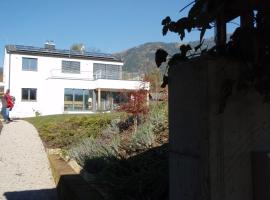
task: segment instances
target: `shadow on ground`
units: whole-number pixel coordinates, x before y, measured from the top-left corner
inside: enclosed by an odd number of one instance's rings
[[[106,200],[125,200],[129,199],[136,200],[167,200],[169,191],[169,172],[168,168],[169,164],[168,155],[168,143],[163,145],[125,159],[102,157],[87,160],[85,164],[84,169],[94,176],[93,181],[88,181],[93,188],[97,188]]]
[[[126,159],[106,158],[91,159],[87,161],[84,169],[94,176],[92,180],[87,182],[79,175],[69,174],[71,175],[61,175],[57,187],[53,189],[22,191],[9,192],[3,193],[7,200],[86,200],[84,199],[98,200],[168,200],[169,187],[168,152],[168,144],[163,145],[149,150]]]
[[[59,180],[57,187],[53,189],[32,190],[26,191],[20,191],[8,192],[4,193],[6,200],[84,200],[88,199],[95,200],[102,200],[102,198],[98,192],[96,190],[92,189],[90,185],[79,175],[62,175]]]
[[[41,189],[43,190],[38,190],[20,191],[8,192],[4,193],[5,198],[8,200],[57,200],[57,194],[56,189]]]

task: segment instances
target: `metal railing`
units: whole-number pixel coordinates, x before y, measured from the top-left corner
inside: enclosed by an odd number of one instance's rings
[[[138,73],[134,73],[123,71],[117,74],[115,73],[106,73],[108,74],[100,73],[101,72],[94,73],[91,71],[80,71],[79,73],[75,73],[72,71],[68,72],[68,71],[63,72],[62,69],[52,69],[49,74],[49,77],[47,78],[63,79],[78,80],[96,80],[100,79],[119,80],[124,80],[141,81],[143,80],[143,76],[142,75]]]
[[[78,73],[74,73],[73,71],[67,72],[69,71],[64,71],[63,73],[62,69],[52,69],[50,72],[49,77],[47,78],[63,79],[80,80],[94,80],[93,75],[94,74],[90,71],[81,71]]]

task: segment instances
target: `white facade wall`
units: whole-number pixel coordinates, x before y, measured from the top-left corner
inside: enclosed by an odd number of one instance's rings
[[[93,80],[93,63],[101,63],[119,65],[123,65],[123,62],[116,62],[100,61],[81,59],[60,58],[56,57],[40,56],[13,54],[9,54],[5,52],[4,61],[4,68],[3,79],[5,87],[5,90],[10,88],[10,94],[16,98],[15,106],[10,113],[10,117],[30,117],[35,116],[35,112],[37,111],[43,115],[61,114],[64,113],[64,88],[87,89],[91,90],[96,89],[115,89],[122,90],[120,89],[132,90],[137,89],[142,85],[140,81],[109,80],[100,79],[98,80]],[[62,65],[62,60],[73,61],[80,61],[80,66],[81,74],[73,74],[61,73]],[[22,57],[33,58],[37,58],[37,71],[22,71]],[[22,93],[21,95],[22,88],[37,88],[37,101],[24,101],[21,99]]]

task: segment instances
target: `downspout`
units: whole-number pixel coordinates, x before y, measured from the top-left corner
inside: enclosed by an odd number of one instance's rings
[[[9,52],[9,75],[8,88],[6,89],[10,89],[10,79],[11,75],[10,77],[11,67],[11,55]]]

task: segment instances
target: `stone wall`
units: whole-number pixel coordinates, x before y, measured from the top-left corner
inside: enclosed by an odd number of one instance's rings
[[[223,58],[204,57],[195,59],[170,68],[169,73],[169,105],[170,139],[170,199],[199,200],[209,199],[214,200],[253,200],[253,194],[251,151],[270,151],[270,104],[263,104],[261,96],[254,91],[250,91],[246,94],[234,90],[232,95],[228,99],[224,112],[221,114],[218,113],[223,94],[222,85],[226,79],[234,79],[238,76],[237,70],[242,64],[236,61],[230,60]]]
[[[51,168],[54,179],[57,186],[56,191],[57,189],[58,199],[61,200],[101,200],[105,199],[99,194],[100,193],[85,181],[81,174],[77,174],[59,155],[55,154],[49,154],[48,156],[50,163]]]

